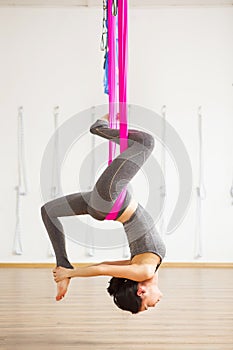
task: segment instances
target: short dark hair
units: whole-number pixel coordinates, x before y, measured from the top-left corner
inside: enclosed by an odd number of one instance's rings
[[[138,286],[138,282],[129,279],[112,277],[109,282],[109,286],[107,289],[108,293],[113,297],[114,302],[117,306],[123,310],[129,311],[133,314],[135,314],[139,312],[141,307],[142,301],[141,297],[137,295]]]

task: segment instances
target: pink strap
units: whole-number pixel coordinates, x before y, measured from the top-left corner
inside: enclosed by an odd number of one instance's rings
[[[119,84],[120,119],[120,139],[121,137],[120,151],[123,152],[127,147],[128,130],[127,119],[127,79],[128,57],[128,21],[127,4],[127,0],[118,0],[119,25],[118,29],[119,33]]]
[[[112,15],[112,0],[108,0],[108,49],[109,47],[108,56],[108,61],[109,67],[108,71],[109,93],[109,124],[110,128],[116,127],[116,116],[117,110],[116,112],[117,94],[117,80],[116,78],[117,74],[116,45],[115,47],[116,39],[116,17]],[[109,141],[109,158],[108,165],[110,165],[115,156],[116,147],[114,142]]]
[[[119,52],[119,102],[120,124],[120,153],[127,149],[128,145],[127,139],[128,137],[127,114],[127,79],[128,57],[128,25],[127,0],[118,0],[118,30]],[[109,44],[109,85],[109,105],[110,127],[116,124],[116,106],[115,102],[117,101],[116,97],[116,57],[115,40],[115,30],[116,26],[114,23],[115,18],[112,14],[112,0],[108,0],[108,22]],[[110,212],[106,217],[105,220],[115,220],[124,201],[126,194],[126,189],[123,189],[113,206]],[[109,159],[109,164],[110,164],[114,156],[112,152],[112,146],[110,146]]]

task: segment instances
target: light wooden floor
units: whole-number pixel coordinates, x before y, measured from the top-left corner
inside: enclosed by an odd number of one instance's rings
[[[103,277],[84,279],[78,279],[71,281],[70,289],[66,298],[59,303],[54,300],[55,286],[49,269],[0,269],[1,287],[0,312],[0,350],[62,350],[67,349],[94,350],[130,350],[207,350],[233,350],[233,270],[221,268],[217,269],[173,268],[161,268],[159,273],[160,287],[164,294],[163,300],[155,308],[137,315],[132,315],[116,308],[106,291],[108,278]]]

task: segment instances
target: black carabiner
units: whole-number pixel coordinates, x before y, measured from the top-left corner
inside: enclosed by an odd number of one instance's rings
[[[103,0],[103,16],[102,33],[100,46],[100,50],[102,51],[106,51],[107,41],[107,0]]]

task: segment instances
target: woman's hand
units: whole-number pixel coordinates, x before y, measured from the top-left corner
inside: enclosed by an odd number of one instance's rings
[[[67,278],[70,278],[70,275],[71,269],[69,269],[62,267],[57,267],[53,269],[53,274],[55,282],[57,282],[57,283]]]
[[[130,264],[126,263],[122,264],[120,261],[120,264],[115,264],[103,263],[86,266],[77,267],[73,269],[67,269],[63,267],[58,267],[53,269],[53,273],[55,282],[59,282],[67,278],[82,277],[107,276],[117,277],[122,278],[130,279],[135,281],[140,282],[144,281],[153,277],[155,268],[154,266],[146,264]]]

